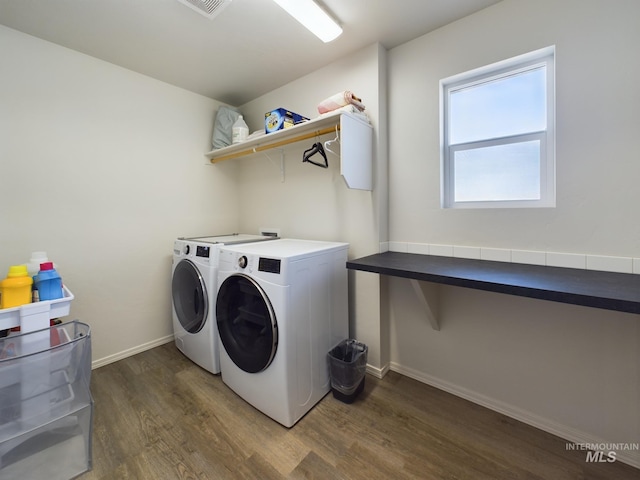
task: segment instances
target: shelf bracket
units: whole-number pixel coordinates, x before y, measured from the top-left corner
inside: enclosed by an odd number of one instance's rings
[[[438,285],[422,282],[414,279],[410,279],[411,285],[420,303],[433,330],[439,331],[440,327],[438,317]]]
[[[281,183],[285,183],[285,158],[284,149],[279,149],[280,153],[280,164],[279,169],[280,171]],[[277,163],[264,151],[260,151],[274,166],[278,167]],[[253,153],[258,153],[257,149],[253,147]]]

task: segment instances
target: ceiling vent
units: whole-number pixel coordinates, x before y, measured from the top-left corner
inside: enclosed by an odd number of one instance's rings
[[[181,3],[189,7],[210,19],[212,19],[218,15],[232,0],[177,0]]]

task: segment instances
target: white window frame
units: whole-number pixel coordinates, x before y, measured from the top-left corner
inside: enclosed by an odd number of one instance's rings
[[[443,208],[526,208],[555,207],[556,196],[555,175],[555,47],[552,46],[444,79],[440,81],[441,168],[441,203]],[[502,137],[481,139],[476,141],[451,145],[449,141],[449,97],[451,93],[461,89],[534,69],[543,65],[546,67],[546,98],[547,130]],[[540,200],[455,201],[455,164],[454,159],[456,151],[522,142],[540,140]]]

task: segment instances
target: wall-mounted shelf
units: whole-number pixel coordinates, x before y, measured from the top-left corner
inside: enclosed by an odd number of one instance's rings
[[[372,166],[373,128],[368,122],[358,116],[345,112],[336,111],[332,114],[326,115],[292,127],[256,137],[241,143],[214,150],[205,154],[213,164],[228,160],[235,159],[274,149],[281,149],[288,145],[339,131],[340,142],[341,172],[349,188],[365,190],[372,190]]]
[[[636,314],[640,314],[640,275],[523,264],[394,252],[386,252],[352,260],[347,262],[347,268],[356,270],[409,279],[430,323],[434,330],[439,330],[437,292],[432,286],[442,284],[557,302]],[[422,282],[428,282],[433,285],[426,285]]]

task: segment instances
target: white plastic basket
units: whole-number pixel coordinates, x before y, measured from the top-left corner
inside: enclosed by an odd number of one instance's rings
[[[69,315],[70,309],[70,304],[74,297],[70,290],[65,286],[63,286],[63,297],[58,299],[36,302],[5,309],[0,309],[0,330],[5,330],[20,326],[22,332],[27,332],[39,330],[49,327],[51,319],[62,317]]]

